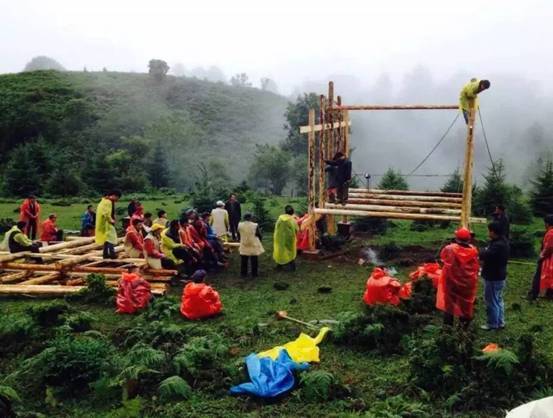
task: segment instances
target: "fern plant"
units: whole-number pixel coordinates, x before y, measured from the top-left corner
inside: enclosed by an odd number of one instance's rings
[[[168,400],[182,400],[189,399],[192,394],[192,390],[188,383],[181,377],[176,375],[167,378],[160,382],[158,392],[159,390],[160,399],[167,401]]]
[[[504,349],[499,350],[490,352],[483,353],[482,355],[476,357],[476,360],[486,362],[488,366],[493,368],[497,370],[501,370],[505,375],[510,376],[512,373],[515,366],[519,364],[519,360],[516,354],[510,350]]]
[[[301,374],[300,383],[302,387],[300,397],[307,402],[321,402],[330,400],[332,397],[334,387],[336,383],[336,379],[333,374],[322,370],[318,370]]]

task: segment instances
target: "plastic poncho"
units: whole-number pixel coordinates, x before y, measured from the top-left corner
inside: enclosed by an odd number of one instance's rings
[[[115,245],[117,244],[117,233],[114,225],[110,222],[112,215],[113,202],[111,200],[103,197],[97,208],[95,231],[95,242],[98,244],[104,244],[106,241]]]
[[[147,306],[152,297],[150,284],[139,275],[135,273],[122,273],[122,277],[119,281],[116,299],[117,313],[127,313],[131,314]]]
[[[56,241],[57,239],[57,231],[58,231],[57,227],[51,219],[46,219],[42,224],[42,230],[40,236],[40,240],[49,242],[52,241]]]
[[[475,100],[475,109],[479,108],[478,107],[478,99],[477,90],[479,86],[480,80],[475,78],[474,77],[471,81],[464,85],[460,93],[459,102],[459,110],[464,111],[462,110],[469,111],[469,106],[470,100]]]
[[[425,263],[420,266],[416,270],[409,274],[410,281],[416,281],[423,277],[427,277],[432,280],[433,286],[437,289],[439,279],[442,273],[441,266],[437,263]]]
[[[442,274],[438,283],[436,302],[436,308],[443,311],[458,317],[472,318],[473,314],[474,302],[476,298],[477,282],[479,268],[478,251],[473,245],[465,246],[456,243],[445,246],[441,253],[441,258],[443,263]]]
[[[398,305],[400,302],[400,293],[402,286],[398,280],[389,276],[382,268],[375,268],[369,278],[366,284],[366,289],[363,298],[364,303],[368,305],[381,304],[387,304]],[[403,295],[407,296],[408,291],[404,291]]]
[[[210,317],[220,313],[222,309],[222,303],[218,292],[211,287],[204,283],[196,283],[190,282],[184,287],[181,302],[180,310],[182,315],[188,319],[193,320]]]
[[[279,216],[275,226],[274,237],[274,243],[273,258],[276,263],[280,265],[284,265],[294,261],[297,255],[296,239],[296,235],[298,228],[295,218],[292,215],[284,214]]]
[[[540,290],[545,290],[553,288],[553,252],[549,257],[545,258],[542,262],[541,269]],[[542,251],[553,248],[553,228],[550,228],[546,233],[543,240],[543,244]]]
[[[31,204],[30,199],[25,199],[20,207],[20,213],[19,220],[27,223],[27,224],[23,232],[27,235],[29,234],[29,222],[31,219],[27,212],[30,212]],[[35,208],[34,213],[36,214],[36,218],[34,219],[36,223],[37,229],[41,228],[40,218],[41,208],[39,202],[35,200],[34,204]],[[37,235],[40,235],[40,231],[37,231]]]
[[[255,354],[250,354],[245,360],[248,372],[251,382],[245,383],[235,386],[230,389],[231,394],[249,394],[260,397],[267,398],[278,396],[287,392],[295,386],[294,370],[305,370],[310,366],[306,363],[296,363],[290,357],[287,351],[282,349],[275,360],[269,357],[260,358]]]
[[[301,333],[297,339],[281,346],[277,346],[269,350],[259,353],[258,356],[262,358],[269,357],[276,360],[282,350],[286,350],[291,359],[296,362],[320,362],[319,353],[320,351],[318,346],[330,330],[328,327],[322,327],[315,339],[306,334]]]
[[[297,220],[298,227],[297,238],[297,249],[302,250],[310,250],[310,238],[309,234],[310,232],[309,228],[311,224],[310,220],[310,216],[307,214]]]

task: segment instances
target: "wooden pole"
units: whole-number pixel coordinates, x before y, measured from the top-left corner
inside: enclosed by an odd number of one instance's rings
[[[315,110],[310,108],[308,116],[308,122],[310,129],[308,136],[308,183],[307,187],[308,201],[308,213],[310,217],[314,217],[315,201],[315,186],[316,188],[315,179],[315,132],[314,128],[315,122]],[[316,233],[315,223],[313,222],[309,228],[309,249],[313,252],[315,249],[315,231]]]
[[[469,101],[469,114],[467,126],[466,148],[465,152],[463,194],[461,220],[461,226],[463,227],[470,228],[470,219],[472,208],[472,173],[473,169],[474,139],[475,104],[474,100]]]
[[[453,215],[460,216],[462,210],[458,209],[432,208],[408,207],[379,205],[357,204],[351,204],[349,203],[345,205],[327,203],[324,208],[333,209],[347,209],[371,211],[376,211],[406,213],[434,214]]]
[[[319,186],[318,191],[319,195],[318,204],[319,208],[323,208],[324,206],[326,192],[325,181],[325,140],[325,131],[321,130],[319,133]],[[323,126],[325,125],[324,112],[325,100],[322,94],[319,99],[319,123]]]
[[[439,110],[458,110],[459,105],[429,105],[415,104],[413,105],[350,105],[334,106],[334,109],[339,110],[432,110],[430,109]]]
[[[366,211],[346,209],[322,209],[316,208],[314,213],[324,214],[343,215],[365,217],[372,217],[409,220],[428,220],[451,221],[455,221],[460,218],[457,216],[424,214],[401,213],[394,212]],[[470,218],[470,221],[474,223],[485,223],[488,221],[484,218]]]
[[[95,239],[94,237],[86,237],[78,240],[69,241],[43,247],[42,246],[39,250],[40,253],[44,253],[57,251],[62,249],[69,248],[79,247],[84,245],[93,243]]]
[[[422,208],[435,208],[456,209],[460,210],[462,206],[461,203],[433,202],[418,201],[404,200],[392,200],[377,198],[363,198],[353,197],[349,196],[348,203],[355,204],[369,204],[391,206],[413,207]]]
[[[464,200],[461,198],[454,198],[446,197],[430,196],[408,195],[392,195],[384,194],[362,193],[353,192],[348,195],[353,198],[371,198],[378,199],[399,200],[397,201],[405,200],[418,201],[433,202],[452,203],[456,203],[461,204]]]
[[[58,272],[53,272],[45,275],[34,278],[18,283],[18,285],[41,285],[50,283],[55,281],[61,278],[62,274]]]
[[[352,188],[349,190],[353,193],[361,193],[384,194],[411,195],[428,196],[453,197],[462,198],[462,193],[436,192],[421,191],[401,190],[394,190],[376,189],[356,188]]]

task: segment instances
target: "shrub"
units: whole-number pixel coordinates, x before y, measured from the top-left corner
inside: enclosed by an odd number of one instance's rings
[[[94,303],[104,305],[114,305],[114,298],[116,290],[106,285],[105,276],[93,273],[88,275],[86,278],[87,286],[78,293],[73,295],[68,296],[68,300],[77,301],[84,303]]]
[[[95,316],[87,312],[78,312],[78,313],[67,316],[65,320],[65,324],[74,332],[84,332],[90,330],[92,322],[96,320]]]
[[[369,233],[373,235],[384,235],[389,227],[389,223],[386,219],[378,218],[364,217],[360,217],[354,219],[352,223],[354,231],[358,232]]]
[[[525,229],[517,228],[512,228],[510,234],[510,256],[514,258],[528,258],[536,256],[535,243],[535,238],[532,233]]]
[[[406,399],[403,395],[395,395],[397,396],[390,397],[384,400],[380,400],[373,403],[369,411],[364,415],[368,418],[394,418],[398,417],[421,418],[432,416],[432,411],[426,406],[423,403]]]
[[[383,245],[380,250],[379,253],[380,258],[384,261],[388,261],[396,258],[401,254],[402,250],[403,249],[394,242],[390,242]]]
[[[35,333],[35,323],[29,316],[15,315],[2,315],[0,318],[0,341],[2,342],[0,345],[0,354],[17,353],[21,347],[27,345],[28,341]]]
[[[330,400],[337,395],[339,385],[337,380],[333,374],[322,370],[305,372],[301,374],[300,381],[301,389],[300,396],[302,400],[313,403],[322,402]]]
[[[27,311],[29,314],[38,325],[44,327],[49,327],[61,324],[63,321],[61,317],[62,314],[66,313],[69,309],[68,305],[66,303],[58,301],[54,301],[47,303],[38,305],[34,305],[28,308]]]
[[[188,383],[183,379],[179,376],[171,376],[162,381],[159,385],[159,394],[162,401],[178,400],[189,399],[192,394],[192,390]]]
[[[412,294],[410,299],[404,301],[403,305],[408,313],[413,314],[429,314],[435,311],[435,307],[436,291],[431,280],[427,278],[421,278],[412,284]]]

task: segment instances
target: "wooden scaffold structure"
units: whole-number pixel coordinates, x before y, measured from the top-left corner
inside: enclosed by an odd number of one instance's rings
[[[115,286],[122,273],[127,271],[128,267],[133,265],[139,267],[142,271],[144,278],[151,283],[152,293],[159,296],[165,294],[171,278],[176,275],[177,271],[161,269],[157,270],[148,268],[144,259],[138,258],[119,258],[112,260],[106,260],[102,258],[102,246],[95,243],[93,238],[83,238],[77,237],[67,241],[41,247],[38,253],[27,252],[13,253],[0,252],[0,295],[60,296],[77,293],[86,286],[86,276],[92,273],[105,275],[107,285]],[[123,251],[122,238],[119,238],[119,245],[114,248],[119,255]]]
[[[466,136],[463,177],[463,193],[452,193],[421,191],[387,190],[360,188],[350,188],[347,204],[343,205],[326,202],[325,169],[325,160],[332,159],[336,152],[341,152],[348,157],[350,152],[350,111],[417,110],[450,110],[459,111],[459,105],[406,104],[402,105],[344,105],[340,96],[334,96],[334,83],[330,81],[328,87],[328,96],[320,95],[318,125],[314,109],[309,110],[307,126],[300,127],[300,133],[307,134],[308,160],[308,185],[307,190],[309,215],[312,220],[309,225],[310,231],[310,250],[315,251],[315,220],[324,215],[326,217],[328,233],[335,233],[335,216],[342,217],[342,222],[346,222],[349,216],[412,220],[458,221],[461,226],[469,227],[471,223],[485,223],[486,219],[471,217],[472,205],[472,181],[474,146],[474,126],[476,114],[475,102],[470,102]]]

